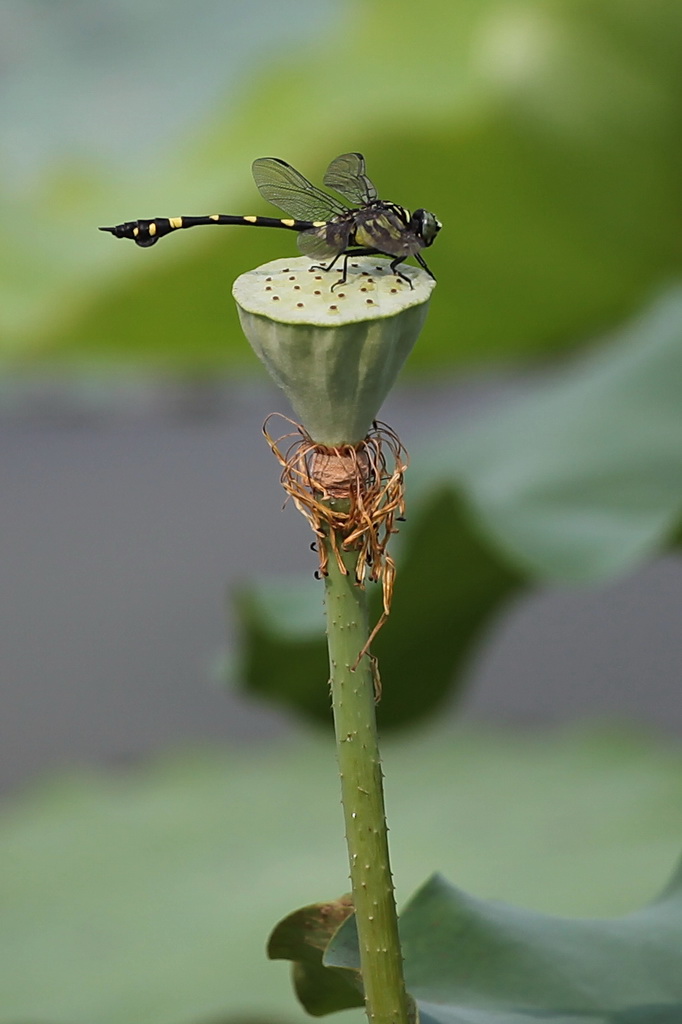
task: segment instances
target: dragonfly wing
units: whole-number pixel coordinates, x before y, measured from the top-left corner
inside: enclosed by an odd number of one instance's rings
[[[346,208],[333,197],[319,190],[301,174],[283,160],[268,157],[256,159],[252,166],[253,177],[260,194],[269,202],[296,219],[315,221],[326,221],[346,212]]]
[[[300,233],[297,237],[297,245],[301,253],[315,259],[330,259],[342,253],[348,246],[351,228],[350,224],[329,223],[323,227],[308,230]]]
[[[331,162],[323,179],[325,186],[332,188],[356,206],[362,206],[367,205],[378,198],[377,190],[365,172],[365,160],[361,153],[348,153],[340,156]]]

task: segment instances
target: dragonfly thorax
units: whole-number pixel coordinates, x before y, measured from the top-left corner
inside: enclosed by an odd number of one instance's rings
[[[411,222],[411,214],[409,210],[397,204],[376,199],[365,207],[364,210],[374,211],[390,215],[394,217],[406,227],[409,227]]]

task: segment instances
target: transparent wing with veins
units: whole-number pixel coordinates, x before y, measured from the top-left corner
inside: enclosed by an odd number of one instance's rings
[[[269,202],[296,219],[312,221],[328,221],[347,213],[347,208],[336,199],[320,190],[286,162],[277,158],[268,157],[256,159],[252,166],[253,177],[260,194]]]
[[[364,157],[358,153],[349,153],[341,155],[331,162],[325,174],[323,181],[326,187],[332,188],[356,207],[366,206],[378,198],[377,189],[366,174]]]
[[[300,253],[315,259],[326,260],[339,255],[348,248],[353,224],[347,222],[330,222],[324,227],[310,229],[300,233],[297,237],[297,243]]]

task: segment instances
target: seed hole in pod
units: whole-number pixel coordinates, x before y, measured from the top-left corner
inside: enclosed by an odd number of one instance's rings
[[[352,267],[357,269],[359,265],[356,263],[352,263],[351,265]]]
[[[296,280],[296,279],[295,275],[289,277],[289,280],[292,281]]]
[[[303,308],[304,304],[302,302],[298,302],[297,305],[298,308]]]
[[[365,287],[361,287],[360,290],[362,292],[366,292],[367,290],[367,288]]]
[[[338,297],[341,298],[345,297],[345,293],[337,293]]]
[[[267,283],[272,281],[272,277],[268,277],[265,279]]]
[[[283,268],[281,272],[284,273],[290,273],[290,268]]]
[[[319,290],[315,290],[314,293],[316,295],[321,295],[321,291]]]
[[[395,288],[391,288],[391,293],[396,293],[397,291],[397,289]]]
[[[300,290],[300,286],[299,285],[295,285],[293,290]]]
[[[275,301],[279,301],[279,297],[278,295],[274,295],[273,297],[272,295],[272,300]]]
[[[266,292],[268,292],[272,290],[271,286],[266,286],[265,289]]]
[[[321,279],[322,281],[322,277],[320,276],[316,276],[315,279],[316,280],[320,281]]]
[[[335,305],[330,305],[329,308],[330,310],[335,311],[339,308]]]
[[[374,304],[373,300],[368,298],[367,300],[366,298],[366,304]]]

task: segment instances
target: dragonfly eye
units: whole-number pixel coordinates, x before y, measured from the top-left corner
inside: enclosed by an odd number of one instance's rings
[[[422,240],[426,248],[431,245],[442,226],[439,220],[431,213],[423,209],[416,209],[413,214],[410,225],[412,229]]]

